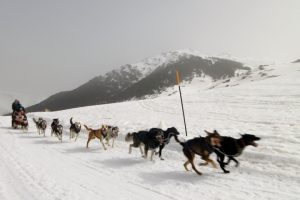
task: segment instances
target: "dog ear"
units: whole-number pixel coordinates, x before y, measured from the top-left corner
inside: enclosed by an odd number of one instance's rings
[[[209,132],[205,130],[203,131],[208,134],[206,135],[208,136],[210,136],[214,133]]]

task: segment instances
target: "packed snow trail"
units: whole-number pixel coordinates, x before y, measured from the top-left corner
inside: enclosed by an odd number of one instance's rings
[[[181,115],[179,98],[176,94],[170,96],[162,94],[159,98],[80,108],[63,111],[44,113],[32,113],[28,115],[30,124],[29,132],[10,129],[10,117],[0,117],[0,200],[29,200],[110,199],[240,199],[299,199],[300,177],[300,65],[293,65],[280,68],[271,72],[280,76],[254,81],[249,81],[233,87],[220,87],[210,90],[199,89],[199,84],[192,83],[182,88],[186,113],[189,137],[184,137],[184,128]],[[258,143],[258,148],[248,147],[238,159],[241,165],[236,169],[232,164],[227,168],[232,173],[224,174],[221,169],[214,169],[210,167],[196,166],[204,174],[200,176],[193,172],[186,172],[182,165],[185,160],[180,146],[172,139],[170,144],[163,150],[164,161],[160,161],[156,156],[154,162],[142,158],[138,149],[133,149],[132,154],[128,154],[129,144],[124,141],[125,133],[155,127],[162,122],[169,127],[174,125],[181,133],[181,137],[187,139],[200,135],[204,135],[203,129],[211,130],[216,129],[223,135],[228,135],[238,138],[240,133],[249,133],[254,134],[262,138]],[[70,118],[97,129],[102,124],[110,124],[119,126],[121,133],[115,144],[115,148],[109,147],[105,152],[98,140],[91,141],[89,150],[85,148],[87,137],[86,131],[81,132],[77,142],[69,140],[68,130]],[[49,125],[52,118],[59,118],[64,126],[63,143],[54,137],[50,137],[50,130],[48,126],[45,137],[38,135],[31,117],[45,117]],[[197,158],[196,163],[201,161]]]

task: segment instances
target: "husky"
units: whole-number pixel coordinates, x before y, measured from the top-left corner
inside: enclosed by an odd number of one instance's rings
[[[36,126],[37,130],[40,136],[42,133],[45,138],[45,132],[47,127],[47,123],[45,119],[44,121],[44,119],[40,117],[40,119],[39,117],[37,121],[34,117],[33,120]]]
[[[75,136],[75,140],[73,141],[76,141],[78,137],[81,130],[81,124],[79,122],[75,122],[74,124],[73,119],[74,118],[70,118],[70,125],[71,123],[70,130],[70,140],[74,138]]]
[[[53,122],[51,124],[51,137],[54,133],[57,138],[58,136],[58,139],[62,141],[63,126],[60,124],[59,123],[59,119],[55,118],[57,119],[53,119]]]
[[[131,153],[132,149],[132,147],[139,148],[140,148],[141,153],[143,158],[147,159],[148,152],[149,148],[151,151],[151,155],[150,159],[151,161],[153,160],[153,156],[155,152],[155,151],[159,146],[163,144],[164,140],[164,135],[162,131],[152,132],[144,131],[140,131],[138,132],[128,133],[125,138],[125,141],[130,142],[130,141],[134,142],[129,146],[129,154]],[[144,146],[144,156],[143,153],[142,146]]]
[[[109,142],[110,142],[111,139],[112,141],[112,149],[114,146],[114,142],[117,137],[118,137],[119,129],[117,126],[113,126],[107,125],[108,131],[106,138],[105,136],[106,143],[109,147],[110,146]]]

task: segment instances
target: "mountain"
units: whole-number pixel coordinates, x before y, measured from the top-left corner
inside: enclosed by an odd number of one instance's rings
[[[300,63],[300,59],[298,59],[292,62],[293,63]]]
[[[41,111],[47,108],[53,111],[85,106],[110,103],[118,102],[133,99],[139,99],[149,95],[158,94],[170,87],[175,85],[175,72],[178,70],[183,81],[190,81],[195,77],[210,77],[212,81],[218,80],[235,76],[237,71],[243,71],[248,72],[252,70],[239,62],[225,58],[204,56],[194,51],[173,51],[148,58],[138,63],[124,65],[103,75],[96,77],[72,91],[66,91],[55,94],[38,104],[32,106],[27,109],[29,111]]]

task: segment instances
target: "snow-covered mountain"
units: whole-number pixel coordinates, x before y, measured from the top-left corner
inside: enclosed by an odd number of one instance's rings
[[[96,77],[79,87],[71,91],[61,92],[50,97],[44,101],[29,108],[30,111],[40,111],[46,108],[52,110],[60,110],[84,106],[118,102],[133,99],[141,99],[146,96],[158,94],[167,89],[175,85],[175,73],[177,69],[180,73],[182,81],[190,81],[196,77],[210,77],[211,81],[221,80],[246,73],[251,73],[251,68],[234,59],[231,60],[222,56],[218,57],[203,55],[196,51],[188,50],[179,50],[158,55],[153,57],[147,58],[137,63],[124,65],[103,75]]]
[[[29,113],[29,133],[10,129],[10,117],[0,117],[0,186],[0,200],[43,200],[62,199],[66,200],[81,199],[156,199],[191,200],[200,198],[204,200],[215,199],[266,199],[279,200],[283,199],[298,200],[300,195],[300,125],[300,63],[275,65],[262,65],[247,72],[237,70],[235,76],[213,81],[210,76],[197,76],[191,80],[184,81],[182,85],[183,98],[187,124],[188,136],[185,136],[180,102],[177,87],[170,87],[154,98],[78,108],[55,112]],[[125,135],[129,132],[147,129],[163,125],[167,127],[175,126],[179,131],[182,140],[205,135],[204,130],[217,130],[223,135],[239,138],[239,133],[254,134],[262,138],[258,143],[258,147],[248,146],[238,158],[241,166],[235,167],[232,163],[227,167],[231,172],[225,175],[220,168],[214,169],[210,166],[195,166],[204,174],[199,177],[196,173],[184,171],[183,164],[186,160],[182,152],[182,147],[172,139],[163,151],[164,162],[155,157],[154,163],[142,158],[138,149],[133,149],[132,154],[128,154],[129,144],[124,141]],[[115,147],[104,150],[98,140],[92,140],[88,149],[84,148],[88,137],[84,129],[76,142],[69,140],[69,117],[93,128],[98,128],[103,124],[118,125],[121,131],[115,143]],[[46,137],[39,136],[31,119],[33,117],[44,117],[50,125],[52,118],[59,118],[64,126],[64,133],[62,143],[50,135],[50,127],[46,131]],[[202,162],[196,156],[195,163]],[[215,154],[210,157],[215,160]]]
[[[293,63],[300,63],[300,59],[298,59],[292,62]]]

